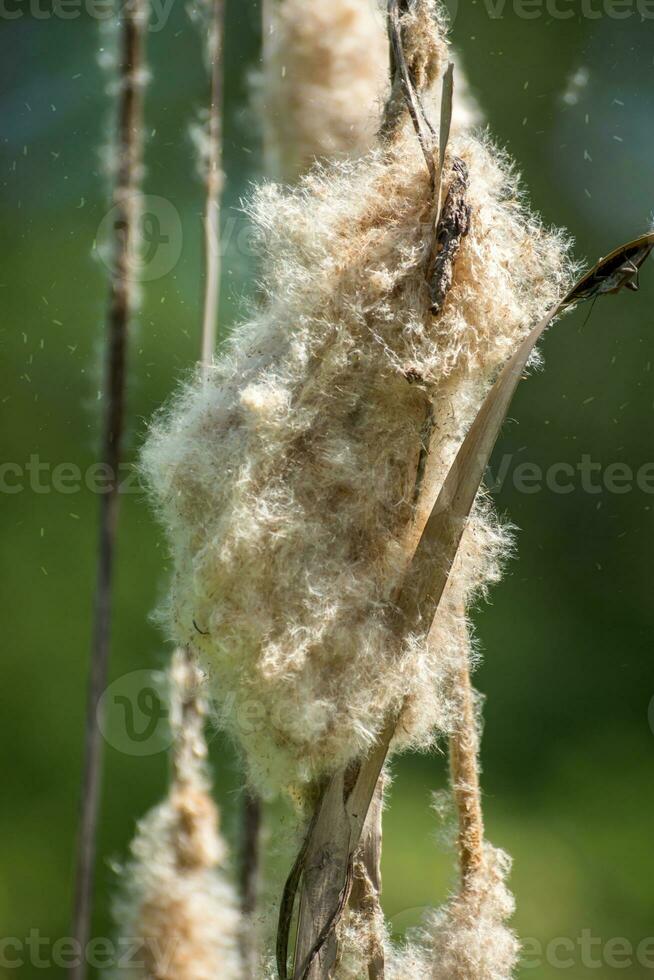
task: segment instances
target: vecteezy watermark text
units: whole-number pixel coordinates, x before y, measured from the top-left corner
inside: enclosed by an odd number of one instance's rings
[[[14,21],[27,17],[40,21],[55,19],[71,21],[85,16],[98,21],[109,21],[123,10],[129,8],[130,0],[125,0],[117,5],[110,0],[0,0],[0,20]],[[149,11],[148,30],[154,33],[163,29],[168,21],[175,0],[149,0]]]
[[[523,20],[534,20],[545,17],[555,20],[566,20],[577,19],[598,20],[604,18],[615,20],[623,20],[637,15],[643,20],[654,20],[654,0],[482,0],[482,6],[490,19],[501,19],[509,13]]]
[[[173,935],[164,939],[125,937],[114,941],[104,937],[94,937],[83,948],[78,940],[71,937],[60,937],[55,939],[42,935],[39,929],[33,928],[26,937],[0,937],[0,970],[22,969],[26,966],[37,969],[70,969],[84,963],[96,970],[112,969],[129,971],[142,970],[155,963],[158,975],[168,974],[181,937]]]
[[[0,494],[12,496],[27,491],[40,495],[58,494],[71,495],[85,491],[100,495],[110,493],[116,484],[120,494],[141,493],[136,469],[130,464],[121,464],[117,473],[108,464],[97,462],[85,468],[73,462],[63,462],[53,463],[41,459],[40,454],[31,454],[27,460],[23,463],[7,461],[0,463]]]
[[[517,493],[529,495],[547,492],[559,495],[567,495],[577,492],[592,495],[608,494],[621,495],[636,491],[646,495],[654,495],[654,461],[646,461],[636,467],[622,461],[603,463],[593,459],[591,454],[582,454],[577,461],[558,461],[545,465],[525,460],[513,453],[505,453],[485,471],[485,483],[488,489],[495,493],[510,487]],[[8,461],[0,462],[0,495],[12,496],[27,491],[39,495],[57,494],[72,495],[83,492],[101,495],[111,492],[116,484],[120,494],[138,494],[142,492],[136,468],[130,463],[122,463],[117,474],[105,463],[96,462],[84,468],[73,462],[53,462],[42,459],[39,454],[31,454],[24,462]]]
[[[511,15],[523,20],[536,20],[542,18],[565,21],[574,19],[597,20],[604,18],[611,20],[622,20],[637,16],[642,20],[654,20],[654,0],[482,0],[481,8],[489,19],[496,20]],[[100,21],[110,20],[116,13],[116,6],[109,0],[0,0],[0,20],[14,21],[26,17],[41,21],[53,18],[70,21],[74,21],[83,16]],[[168,22],[175,0],[151,0],[149,7],[148,31],[155,33],[161,31]],[[445,0],[450,22],[455,23],[459,9],[459,0]],[[119,7],[127,8],[131,0],[125,0]]]

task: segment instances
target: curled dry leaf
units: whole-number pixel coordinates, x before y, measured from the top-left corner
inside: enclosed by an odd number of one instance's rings
[[[653,234],[627,243],[611,252],[579,280],[550,312],[538,322],[503,368],[486,397],[458,452],[445,480],[398,595],[394,612],[405,631],[422,622],[431,622],[435,616],[469,515],[513,396],[536,344],[556,318],[579,302],[610,292],[616,292],[629,283],[627,263],[634,263],[637,270],[654,248]],[[386,727],[380,741],[361,764],[349,794],[337,791],[342,774],[337,774],[328,784],[303,849],[301,873],[310,873],[311,865],[328,854],[330,860],[322,863],[321,906],[311,910],[324,924],[319,943],[306,953],[301,972],[295,971],[296,980],[305,976],[308,965],[329,948],[347,886],[354,855],[359,845],[368,807],[386,758],[396,723],[395,718]],[[286,977],[286,963],[280,956],[280,977]],[[620,283],[615,279],[618,274],[624,275]]]

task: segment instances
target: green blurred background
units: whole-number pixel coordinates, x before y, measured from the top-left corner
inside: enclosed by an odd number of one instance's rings
[[[623,493],[587,493],[576,480],[572,493],[520,492],[512,478],[518,463],[577,465],[585,454],[603,466],[622,461],[635,470],[653,460],[654,267],[647,263],[641,292],[599,302],[586,326],[584,308],[562,323],[544,341],[546,369],[521,386],[493,463],[509,459],[509,474],[495,493],[498,506],[519,528],[518,557],[475,621],[486,659],[475,680],[487,697],[483,753],[485,804],[490,839],[513,854],[518,931],[545,944],[561,936],[575,945],[586,929],[603,942],[593,945],[594,967],[560,946],[540,965],[525,963],[520,977],[613,976],[601,946],[620,936],[635,946],[654,934],[653,735],[652,601],[653,495],[636,486]],[[68,20],[48,7],[7,2],[2,11],[1,179],[3,259],[0,271],[1,453],[4,492],[0,493],[3,628],[2,795],[0,814],[0,935],[25,940],[33,929],[51,941],[68,935],[99,498],[87,490],[65,493],[52,490],[52,468],[70,462],[85,470],[96,459],[105,278],[92,247],[108,205],[98,152],[106,138],[109,107],[98,62],[98,24],[86,13]],[[654,25],[629,7],[591,2],[583,17],[561,0],[567,19],[532,5],[526,20],[507,1],[502,17],[490,17],[488,3],[461,3],[452,33],[493,132],[518,160],[536,206],[548,222],[566,225],[577,241],[578,255],[593,258],[647,229],[651,217],[654,138]],[[147,420],[193,363],[198,348],[202,195],[187,129],[206,92],[199,38],[179,0],[147,41],[153,78],[147,94],[147,192],[172,202],[182,222],[172,246],[182,250],[171,271],[145,284],[143,312],[131,338],[128,459],[135,459]],[[453,859],[430,797],[445,784],[444,760],[407,756],[394,764],[395,780],[385,824],[385,909],[398,935],[453,885]],[[242,314],[253,289],[253,269],[238,203],[260,171],[260,135],[247,107],[248,75],[259,59],[259,12],[255,3],[228,1],[226,58],[226,186],[224,220],[229,226],[221,312],[224,331]],[[129,687],[131,671],[164,669],[169,653],[149,615],[166,583],[165,549],[144,499],[133,492],[122,501],[111,676]],[[112,863],[123,858],[138,819],[165,791],[166,751],[138,756],[110,731],[107,747],[94,933],[111,936],[109,908],[114,886]],[[226,832],[235,850],[242,781],[231,751],[216,737],[211,745]],[[650,967],[635,962],[619,971],[626,978],[648,977],[654,968],[654,945],[649,945]],[[43,493],[33,489],[25,467],[35,455],[42,464]],[[22,977],[44,975],[26,954]]]

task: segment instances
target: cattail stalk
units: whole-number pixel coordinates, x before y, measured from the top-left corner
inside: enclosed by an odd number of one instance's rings
[[[261,0],[261,48],[262,78],[266,78],[271,70],[277,0]],[[270,113],[266,111],[260,112],[261,120],[262,155],[265,169],[270,172],[272,170],[273,148],[275,143],[274,132],[274,123],[270,117]]]
[[[205,52],[209,77],[209,104],[206,119],[199,141],[199,160],[206,191],[203,222],[205,252],[204,291],[201,334],[201,373],[205,380],[209,372],[216,344],[219,316],[221,269],[220,229],[221,197],[224,181],[222,166],[224,70],[224,34],[225,0],[211,0],[201,7],[200,25],[202,32],[206,32]],[[181,705],[181,715],[174,729],[172,780],[168,801],[183,800],[190,788],[205,807],[211,807],[210,789],[206,774],[197,786],[187,786],[189,775],[194,776],[197,765],[192,759],[208,754],[204,731],[206,710],[206,680],[197,663],[197,657],[188,646],[175,651],[171,673],[171,705]],[[180,855],[183,849],[184,824],[181,820],[174,843]],[[248,929],[240,928],[239,932],[243,946]],[[196,952],[200,960],[209,952],[199,948]],[[181,859],[177,862],[181,868],[185,865]],[[242,948],[243,963],[247,962]]]
[[[137,290],[133,265],[137,244],[143,148],[142,110],[142,91],[144,76],[144,36],[147,18],[147,7],[142,0],[135,0],[123,8],[120,22],[119,91],[113,204],[115,209],[113,257],[106,327],[106,349],[102,454],[109,476],[108,490],[100,501],[100,525],[96,590],[85,738],[85,751],[75,888],[73,934],[82,952],[79,963],[71,969],[71,978],[82,980],[86,975],[85,952],[90,935],[102,767],[102,742],[99,722],[100,698],[106,686],[109,662],[115,549],[119,504],[119,471],[122,455],[126,393],[126,367],[129,325],[137,304]]]
[[[224,71],[224,38],[225,0],[209,0],[202,23],[207,33],[206,51],[210,80],[210,94],[208,118],[201,146],[201,154],[205,177],[206,193],[204,217],[205,255],[205,283],[202,326],[201,368],[203,376],[207,377],[215,350],[219,316],[221,268],[220,227],[221,197],[224,181],[222,166]],[[259,842],[261,822],[261,803],[257,796],[245,791],[243,806],[241,864],[241,894],[244,925],[242,932],[242,953],[244,962],[253,970],[257,952],[252,919],[256,909],[259,886]]]
[[[137,937],[142,945],[132,965],[118,966],[107,976],[107,980],[202,980],[219,976],[224,980],[243,980],[238,943],[240,917],[233,888],[223,873],[227,848],[220,833],[218,808],[212,800],[206,762],[207,748],[204,732],[207,709],[204,674],[192,656],[182,649],[175,651],[170,671],[170,718],[173,737],[172,776],[167,798],[141,820],[131,847],[132,858],[122,872],[123,886],[114,906],[121,938]]]
[[[374,862],[362,859],[370,826],[367,819],[388,750],[430,745],[438,733],[451,734],[459,723],[460,607],[500,575],[498,563],[507,539],[482,497],[467,522],[479,483],[460,522],[438,535],[432,549],[435,501],[451,483],[447,474],[483,397],[537,315],[550,307],[567,275],[563,243],[516,203],[518,189],[505,160],[489,143],[462,132],[445,152],[425,109],[426,98],[447,72],[448,54],[432,0],[394,1],[394,84],[382,145],[359,159],[312,169],[297,188],[262,187],[251,206],[264,244],[265,301],[255,315],[233,331],[226,352],[216,360],[206,384],[192,383],[153,427],[144,454],[144,471],[159,500],[176,564],[167,617],[174,637],[206,656],[216,683],[234,692],[237,704],[261,703],[263,724],[246,731],[229,716],[224,724],[243,749],[251,782],[269,792],[289,792],[313,817],[281,901],[278,959],[280,978],[286,979],[294,897],[302,892],[293,978],[359,977],[370,971],[371,955],[362,969],[361,951],[371,951],[357,895],[358,874]],[[442,497],[446,523],[457,499]]]
[[[259,957],[259,945],[255,918],[258,906],[261,886],[261,855],[263,808],[261,798],[247,787],[244,791],[242,806],[242,829],[240,863],[240,891],[242,922],[241,941],[241,955],[246,976],[254,977]]]
[[[206,135],[206,196],[204,218],[205,252],[205,286],[203,312],[201,359],[204,373],[208,369],[215,349],[220,293],[221,260],[220,249],[220,201],[223,184],[222,153],[224,66],[223,54],[224,42],[224,0],[210,0],[207,28],[207,56],[210,75],[210,90],[209,111]]]
[[[465,620],[465,611],[461,610],[462,633],[461,642],[462,659],[456,683],[457,694],[459,701],[459,716],[456,730],[450,738],[450,771],[453,796],[458,816],[458,847],[461,890],[465,892],[482,867],[484,854],[484,828],[481,799],[478,757],[479,741],[475,696],[471,681],[469,657],[469,642]]]

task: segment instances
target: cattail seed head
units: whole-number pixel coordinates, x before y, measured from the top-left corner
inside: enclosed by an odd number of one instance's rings
[[[534,321],[551,306],[569,280],[565,244],[559,234],[547,231],[522,203],[512,166],[490,142],[463,134],[452,139],[442,180],[447,188],[455,156],[467,166],[470,228],[460,245],[450,287],[440,313],[434,315],[425,273],[432,247],[436,205],[422,154],[408,122],[394,142],[361,158],[314,168],[294,191],[266,185],[248,206],[263,238],[265,302],[249,321],[236,328],[205,384],[193,382],[153,424],[143,457],[144,469],[169,535],[176,570],[165,617],[173,637],[199,651],[219,691],[236,702],[225,723],[245,753],[253,783],[272,792],[293,783],[307,783],[346,764],[370,747],[390,713],[405,708],[394,746],[425,745],[452,725],[452,670],[460,660],[455,627],[470,596],[496,575],[505,537],[482,503],[466,531],[435,626],[439,643],[426,643],[428,624],[408,636],[398,636],[387,615],[406,566],[406,541],[416,516],[415,487],[427,442],[435,485],[442,481],[491,380]],[[246,729],[238,723],[240,705],[256,704],[260,723]]]
[[[388,57],[384,18],[375,0],[333,0],[328,5],[319,0],[282,0],[276,5],[270,34],[268,55],[257,83],[257,99],[268,135],[266,171],[275,178],[290,182],[310,167],[315,160],[363,153],[373,144],[381,109],[381,101],[388,72]]]
[[[441,910],[433,913],[427,928],[430,969],[426,976],[431,980],[512,980],[519,954],[519,942],[506,924],[514,910],[514,901],[506,885],[506,879],[510,870],[510,860],[506,854],[485,844],[483,867],[462,892]]]
[[[122,872],[122,891],[114,910],[122,941],[132,941],[137,950],[129,967],[115,969],[108,980],[233,980],[243,980],[238,944],[241,923],[234,891],[223,870],[227,847],[219,832],[217,807],[211,798],[204,770],[206,747],[202,734],[204,703],[198,692],[201,674],[184,651],[177,651],[173,660],[171,683],[171,723],[177,737],[173,779],[167,799],[156,807],[140,822],[131,848],[132,858]]]

